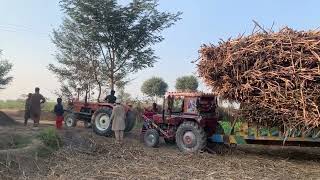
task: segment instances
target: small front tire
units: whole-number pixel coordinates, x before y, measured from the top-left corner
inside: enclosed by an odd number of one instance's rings
[[[66,127],[71,128],[76,126],[77,122],[76,116],[72,113],[68,113],[64,118],[64,120]]]
[[[154,129],[149,129],[145,132],[144,137],[144,142],[146,146],[151,147],[157,147],[159,144],[159,140],[160,136],[158,131]]]

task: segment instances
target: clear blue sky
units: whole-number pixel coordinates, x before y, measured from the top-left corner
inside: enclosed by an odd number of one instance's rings
[[[140,95],[140,87],[143,81],[152,76],[159,76],[169,83],[170,89],[174,89],[175,80],[178,76],[196,74],[196,66],[190,62],[197,59],[200,46],[205,43],[217,43],[220,38],[225,39],[236,36],[243,33],[251,33],[253,26],[252,19],[254,19],[266,27],[270,27],[275,22],[274,30],[284,26],[288,26],[300,30],[317,29],[320,25],[320,1],[314,0],[303,1],[281,0],[271,0],[267,1],[247,0],[240,1],[230,0],[160,0],[160,9],[170,11],[183,11],[182,20],[163,33],[165,40],[161,43],[155,46],[156,53],[160,58],[158,63],[156,63],[154,68],[147,69],[130,76],[136,79],[127,87],[127,91],[135,96]],[[58,27],[63,16],[58,5],[58,0],[0,0],[0,47],[4,52],[4,56],[14,63],[14,69],[11,74],[15,77],[13,82],[7,89],[0,92],[0,99],[14,99],[25,93],[32,92],[35,86],[39,86],[43,94],[50,98],[54,98],[52,92],[58,88],[59,84],[57,79],[46,68],[48,64],[55,61],[53,56],[55,49],[50,39],[50,34],[53,28]],[[201,86],[202,91],[207,88]]]

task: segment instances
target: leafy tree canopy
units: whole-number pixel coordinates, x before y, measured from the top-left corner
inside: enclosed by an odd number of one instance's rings
[[[153,66],[157,59],[152,46],[160,42],[164,39],[161,33],[164,29],[168,28],[174,24],[179,19],[180,12],[176,13],[162,12],[158,10],[158,0],[132,0],[128,5],[121,5],[115,0],[61,0],[60,5],[66,16],[62,25],[58,30],[54,30],[53,37],[53,43],[58,47],[56,58],[60,66],[50,65],[49,69],[60,76],[74,80],[78,80],[80,85],[91,83],[97,84],[101,91],[101,86],[107,86],[112,90],[120,81],[125,82],[128,74],[133,73],[145,68]]]
[[[2,50],[0,50],[0,89],[5,89],[6,85],[8,85],[13,79],[13,77],[12,76],[8,76],[8,75],[12,69],[13,65],[14,64],[9,63],[9,61],[3,58],[2,55]]]
[[[168,85],[162,78],[158,77],[152,77],[144,82],[141,88],[142,93],[143,93],[150,97],[159,97],[163,96],[166,92],[168,88]]]
[[[195,76],[189,75],[191,76],[185,76],[177,78],[175,88],[179,91],[197,91],[198,85],[199,85],[198,82],[197,78]]]

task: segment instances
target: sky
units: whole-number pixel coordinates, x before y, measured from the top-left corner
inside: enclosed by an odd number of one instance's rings
[[[191,62],[195,60],[199,57],[198,51],[203,44],[217,44],[220,39],[227,39],[231,37],[236,37],[241,34],[250,34],[254,26],[252,20],[256,20],[260,24],[266,28],[273,27],[274,31],[280,28],[286,26],[299,30],[303,30],[316,29],[320,27],[320,1],[316,0],[301,1],[285,0],[265,0],[263,1],[251,0],[159,0],[159,9],[163,11],[175,12],[180,11],[183,13],[180,20],[173,26],[162,33],[165,39],[164,41],[154,46],[156,54],[160,59],[155,63],[153,68],[148,68],[130,76],[133,81],[126,87],[126,91],[135,97],[141,97],[140,88],[144,80],[154,76],[162,77],[169,85],[169,90],[174,90],[175,78],[186,75],[197,75],[196,64]],[[54,55],[55,49],[50,37],[53,29],[58,28],[62,21],[63,15],[59,6],[59,0],[0,0],[0,47],[3,51],[3,56],[14,64],[13,69],[10,74],[14,77],[13,82],[5,89],[0,91],[0,99],[18,99],[21,95],[34,91],[34,87],[40,87],[42,94],[51,99],[55,99],[54,91],[59,89],[59,80],[47,69],[48,63],[55,63],[55,59]],[[207,91],[209,90],[201,81],[200,90]],[[121,0],[121,3],[129,1],[127,0]]]

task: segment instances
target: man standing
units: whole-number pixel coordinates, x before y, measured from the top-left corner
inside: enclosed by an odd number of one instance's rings
[[[24,122],[24,126],[27,126],[27,122],[30,117],[30,102],[32,94],[33,93],[29,93],[27,98],[25,102],[25,107]]]
[[[115,133],[116,143],[120,143],[121,144],[123,143],[123,139],[125,126],[125,117],[126,115],[125,108],[121,105],[119,100],[117,100],[116,105],[113,109],[111,117],[112,127],[112,129]]]
[[[35,92],[36,93],[32,94],[30,102],[30,114],[31,118],[34,122],[34,127],[37,127],[39,124],[41,112],[41,104],[45,103],[46,100],[45,99],[40,93],[40,89],[37,87],[36,89],[35,87]]]
[[[105,99],[106,102],[107,100],[107,103],[112,103],[112,104],[116,103],[116,99],[117,99],[115,96],[115,91],[113,90],[112,89],[110,95],[108,95]]]

